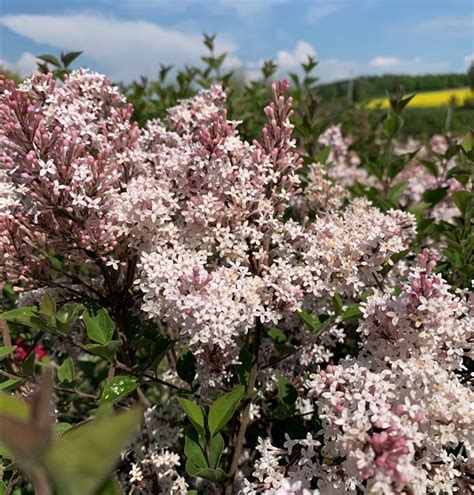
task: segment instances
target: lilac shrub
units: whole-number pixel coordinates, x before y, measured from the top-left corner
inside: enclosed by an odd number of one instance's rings
[[[218,84],[169,109],[165,120],[151,120],[142,128],[131,121],[132,107],[106,77],[79,69],[57,84],[50,75],[33,76],[19,85],[0,81],[0,283],[15,309],[4,314],[3,339],[25,335],[24,324],[36,335],[35,345],[44,338],[47,357],[56,373],[59,422],[69,417],[64,406],[68,392],[77,394],[68,404],[78,421],[138,402],[146,407],[141,431],[122,453],[115,479],[124,493],[223,493],[326,494],[347,493],[394,494],[451,493],[465,489],[467,467],[473,455],[473,395],[463,377],[472,348],[472,312],[465,289],[451,287],[435,270],[435,259],[416,247],[417,220],[413,212],[391,207],[382,209],[365,197],[354,197],[349,186],[355,182],[376,186],[337,125],[321,134],[317,145],[330,148],[326,163],[306,164],[299,152],[292,121],[293,109],[287,81],[274,82],[261,137],[250,143],[240,138],[238,121],[227,120],[226,91]],[[406,201],[417,201],[415,185],[409,185]],[[456,191],[462,187],[445,177],[439,180]],[[9,361],[10,377],[19,371],[18,363]],[[405,255],[399,270],[389,271]],[[34,371],[23,379],[34,382]]]

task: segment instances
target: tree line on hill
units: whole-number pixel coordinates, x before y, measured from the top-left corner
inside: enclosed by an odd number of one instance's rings
[[[471,89],[474,85],[474,65],[471,65],[470,70],[466,73],[429,74],[423,75],[404,75],[392,74],[356,77],[353,81],[353,93],[352,98],[354,102],[361,102],[373,98],[384,96],[386,91],[391,92],[395,91],[398,86],[402,85],[407,93],[414,93],[471,86]],[[346,98],[348,93],[349,79],[340,81],[322,84],[318,85],[318,90],[321,96],[324,100],[332,100],[342,98]]]

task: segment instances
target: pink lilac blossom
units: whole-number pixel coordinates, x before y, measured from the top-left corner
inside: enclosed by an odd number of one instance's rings
[[[365,184],[371,181],[366,170],[359,167],[360,163],[360,158],[350,147],[354,140],[350,136],[344,137],[341,124],[336,124],[328,127],[319,137],[317,142],[324,147],[330,147],[331,149],[327,162],[329,166],[328,171],[329,177],[344,187],[352,185],[355,181]]]
[[[181,428],[177,426],[172,426],[171,418],[180,415],[180,411],[174,401],[170,401],[159,409],[155,407],[149,407],[144,413],[144,426],[141,434],[126,451],[122,453],[122,459],[130,467],[128,472],[122,472],[121,480],[124,487],[131,492],[145,495],[151,493],[157,493],[171,495],[180,495],[187,492],[189,487],[184,477],[178,473],[181,462],[180,456],[177,452],[181,432]]]
[[[447,137],[440,135],[434,135],[427,146],[423,146],[414,139],[410,139],[405,143],[396,142],[393,149],[395,156],[417,151],[416,155],[396,178],[397,182],[406,182],[401,199],[405,204],[409,204],[421,201],[426,190],[447,187],[447,192],[445,198],[434,206],[430,215],[437,220],[451,221],[459,212],[450,200],[453,194],[464,187],[455,178],[448,178],[448,172],[457,165],[457,160],[453,158],[447,159],[442,156],[448,149],[450,144]],[[422,165],[421,160],[427,160],[433,164],[436,171],[436,177]]]
[[[250,144],[241,140],[237,131],[237,123],[225,119],[221,89],[217,87],[169,111],[169,131],[159,122],[152,122],[144,133],[149,160],[147,192],[141,193],[139,180],[132,181],[121,196],[127,203],[119,208],[126,230],[131,223],[137,233],[148,237],[147,247],[141,249],[139,286],[144,295],[143,310],[152,317],[163,317],[171,324],[179,327],[186,343],[199,355],[213,357],[204,368],[222,371],[222,363],[234,362],[237,356],[240,340],[259,320],[265,324],[275,324],[302,307],[306,296],[314,300],[328,299],[337,292],[351,297],[360,293],[393,254],[405,248],[414,233],[414,216],[394,210],[384,214],[363,200],[354,201],[344,213],[325,212],[313,222],[282,221],[286,205],[301,193],[298,173],[301,163],[292,138],[291,99],[285,99],[286,82],[274,86],[274,100],[265,110],[268,121],[262,132],[262,141]],[[203,110],[202,99],[213,96],[218,112],[211,113]],[[152,212],[164,210],[169,205],[168,212],[159,218]],[[144,201],[129,203],[128,197],[148,198]],[[187,116],[191,107],[194,117],[191,122]]]
[[[144,160],[138,141],[140,130],[130,120],[132,110],[118,90],[104,76],[80,69],[68,76],[62,85],[57,85],[50,75],[30,77],[16,89],[10,82],[2,81],[0,101],[0,139],[1,143],[0,166],[2,181],[13,185],[16,198],[7,211],[1,213],[1,237],[0,250],[5,261],[2,265],[2,278],[18,284],[39,283],[44,279],[47,262],[41,253],[45,251],[60,253],[72,261],[85,262],[98,259],[104,261],[115,251],[121,240],[110,226],[108,213],[111,208],[113,198],[140,169]]]
[[[243,486],[239,493],[249,495],[254,495],[260,493],[285,494],[308,494],[319,495],[319,491],[311,488],[311,482],[318,467],[320,442],[313,438],[312,434],[308,433],[306,438],[293,440],[287,436],[282,448],[278,448],[272,445],[269,439],[259,438],[259,443],[256,449],[260,454],[253,466],[254,470],[252,474],[255,481],[243,480]]]
[[[325,212],[333,212],[341,209],[348,195],[346,189],[334,181],[329,179],[328,174],[324,166],[319,163],[314,163],[309,165],[305,179],[306,185],[304,188],[304,197],[292,198],[292,207],[295,213],[301,218],[303,218],[310,214]]]
[[[452,294],[446,282],[432,272],[436,261],[425,251],[418,258],[420,267],[414,268],[398,297],[376,295],[368,300],[360,330],[364,337],[363,349],[357,359],[346,359],[338,365],[326,367],[308,381],[309,396],[316,398],[319,415],[323,422],[323,456],[330,460],[340,458],[341,463],[323,462],[321,466],[325,474],[319,486],[321,493],[333,493],[331,483],[344,488],[348,494],[360,489],[368,493],[393,494],[404,493],[453,493],[462,486],[462,467],[473,460],[474,422],[474,396],[471,389],[461,382],[456,372],[464,370],[463,357],[472,352],[474,326],[463,294]]]

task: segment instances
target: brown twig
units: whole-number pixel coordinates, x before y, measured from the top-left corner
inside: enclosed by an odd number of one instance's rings
[[[264,328],[259,318],[256,322],[254,342],[253,343],[253,357],[252,364],[249,375],[248,383],[246,389],[246,404],[241,414],[240,421],[240,425],[235,443],[234,450],[229,472],[229,479],[225,491],[225,495],[232,495],[234,479],[238,469],[240,457],[245,440],[246,431],[250,423],[250,412],[252,400],[251,399],[256,382],[259,370],[259,355],[260,343]]]

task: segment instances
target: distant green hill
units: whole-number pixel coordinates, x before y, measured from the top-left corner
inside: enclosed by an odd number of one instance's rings
[[[385,91],[393,92],[399,85],[403,85],[406,93],[414,93],[419,92],[464,87],[469,85],[469,78],[467,74],[459,73],[450,73],[446,74],[410,75],[396,75],[366,76],[355,78],[353,82],[353,102],[359,102],[373,98],[385,96]],[[330,83],[322,84],[318,86],[319,92],[325,101],[347,98],[349,81],[344,80]]]

